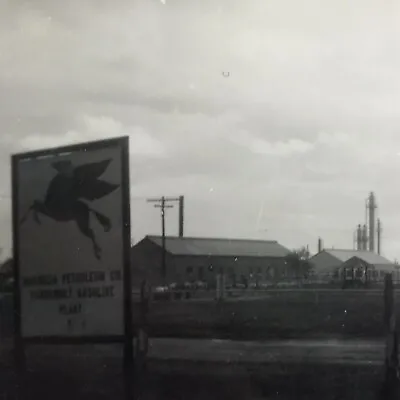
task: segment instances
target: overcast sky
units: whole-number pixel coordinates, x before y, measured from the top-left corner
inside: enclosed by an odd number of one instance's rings
[[[43,1],[0,0],[0,149],[1,153],[0,190],[4,195],[0,209],[0,244],[8,254],[11,246],[10,153],[121,135],[131,136],[132,235],[137,242],[147,233],[160,234],[160,212],[145,202],[147,196],[174,196],[182,194],[186,197],[186,234],[196,236],[234,237],[275,239],[290,248],[308,244],[315,251],[318,235],[322,236],[327,247],[353,248],[353,228],[364,221],[365,200],[370,190],[375,190],[384,229],[382,251],[390,258],[400,257],[400,183],[397,178],[400,168],[400,5],[397,1],[347,0],[221,0]],[[167,233],[177,234],[177,208],[167,211]]]

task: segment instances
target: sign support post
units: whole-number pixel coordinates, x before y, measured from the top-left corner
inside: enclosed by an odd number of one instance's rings
[[[395,302],[395,293],[391,274],[387,273],[385,276],[384,299],[384,322],[386,333],[385,365],[385,377],[384,388],[388,399],[397,398],[399,391],[399,368],[398,345],[398,339],[396,325]]]
[[[14,204],[15,199],[19,198],[19,187],[17,177],[13,172],[11,181],[12,185],[12,195],[13,203],[12,212],[13,234],[13,264],[14,280],[13,301],[14,345],[14,359],[16,371],[17,383],[17,395],[19,400],[25,400],[26,382],[26,359],[24,342],[22,337],[21,320],[21,298],[19,280],[20,282],[19,269],[19,254],[18,243],[19,243],[17,231],[15,228],[18,224],[19,218],[18,207]],[[12,157],[12,171],[16,171],[17,165],[16,159]]]
[[[129,168],[129,142],[126,138],[126,144],[122,149],[122,159],[126,161],[121,163],[122,171],[121,170],[122,182],[122,198],[124,199],[122,207],[123,223],[124,235],[123,233],[124,263],[124,326],[125,332],[124,355],[124,370],[125,390],[126,400],[131,400],[135,397],[134,388],[134,350],[133,343],[134,337],[133,332],[132,309],[132,287],[130,254],[131,252],[131,232],[130,209],[130,183]]]

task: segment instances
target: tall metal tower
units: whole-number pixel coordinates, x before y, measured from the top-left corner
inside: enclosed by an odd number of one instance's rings
[[[375,225],[375,211],[377,207],[375,196],[373,192],[371,192],[368,198],[367,204],[368,212],[368,220],[367,224],[369,229],[369,251],[375,251],[375,236],[376,232]]]
[[[381,252],[382,236],[382,226],[381,222],[379,218],[377,220],[376,209],[378,208],[375,195],[372,191],[369,195],[365,200],[365,225],[359,225],[354,233],[354,243],[357,250],[365,250],[373,252],[375,251],[375,238],[377,238],[377,253],[380,254]]]

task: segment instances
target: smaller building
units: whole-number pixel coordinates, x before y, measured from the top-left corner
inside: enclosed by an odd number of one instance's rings
[[[386,273],[391,273],[395,281],[400,281],[399,271],[394,263],[382,256],[374,252],[359,250],[331,249],[325,249],[313,256],[310,260],[313,266],[314,273],[317,278],[326,281],[352,279],[356,279],[383,280]]]
[[[12,290],[13,286],[14,279],[13,276],[13,258],[9,258],[3,262],[0,266],[0,290],[3,291],[7,291]]]
[[[215,285],[217,273],[224,273],[228,284],[271,281],[288,274],[285,257],[291,252],[276,241],[229,239],[167,236],[165,240],[166,279],[168,283],[180,283],[200,281]],[[146,236],[132,248],[132,269],[133,285],[137,287],[144,278],[153,284],[161,284],[162,236]]]

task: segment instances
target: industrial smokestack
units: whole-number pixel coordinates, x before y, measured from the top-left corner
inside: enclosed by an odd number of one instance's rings
[[[363,246],[362,243],[363,238],[361,225],[359,224],[357,228],[356,235],[356,242],[357,244],[356,249],[358,250],[362,250]]]
[[[368,201],[368,211],[369,219],[368,223],[369,227],[369,251],[375,251],[375,209],[377,208],[374,194],[375,193],[371,192]]]
[[[381,253],[381,237],[382,227],[380,219],[378,219],[377,222],[377,251],[380,256]]]
[[[179,196],[179,237],[183,237],[184,235],[184,196]]]
[[[322,251],[323,249],[323,242],[321,238],[319,236],[318,241],[318,253]]]
[[[362,250],[367,250],[368,242],[368,233],[366,224],[363,225],[362,234]]]

